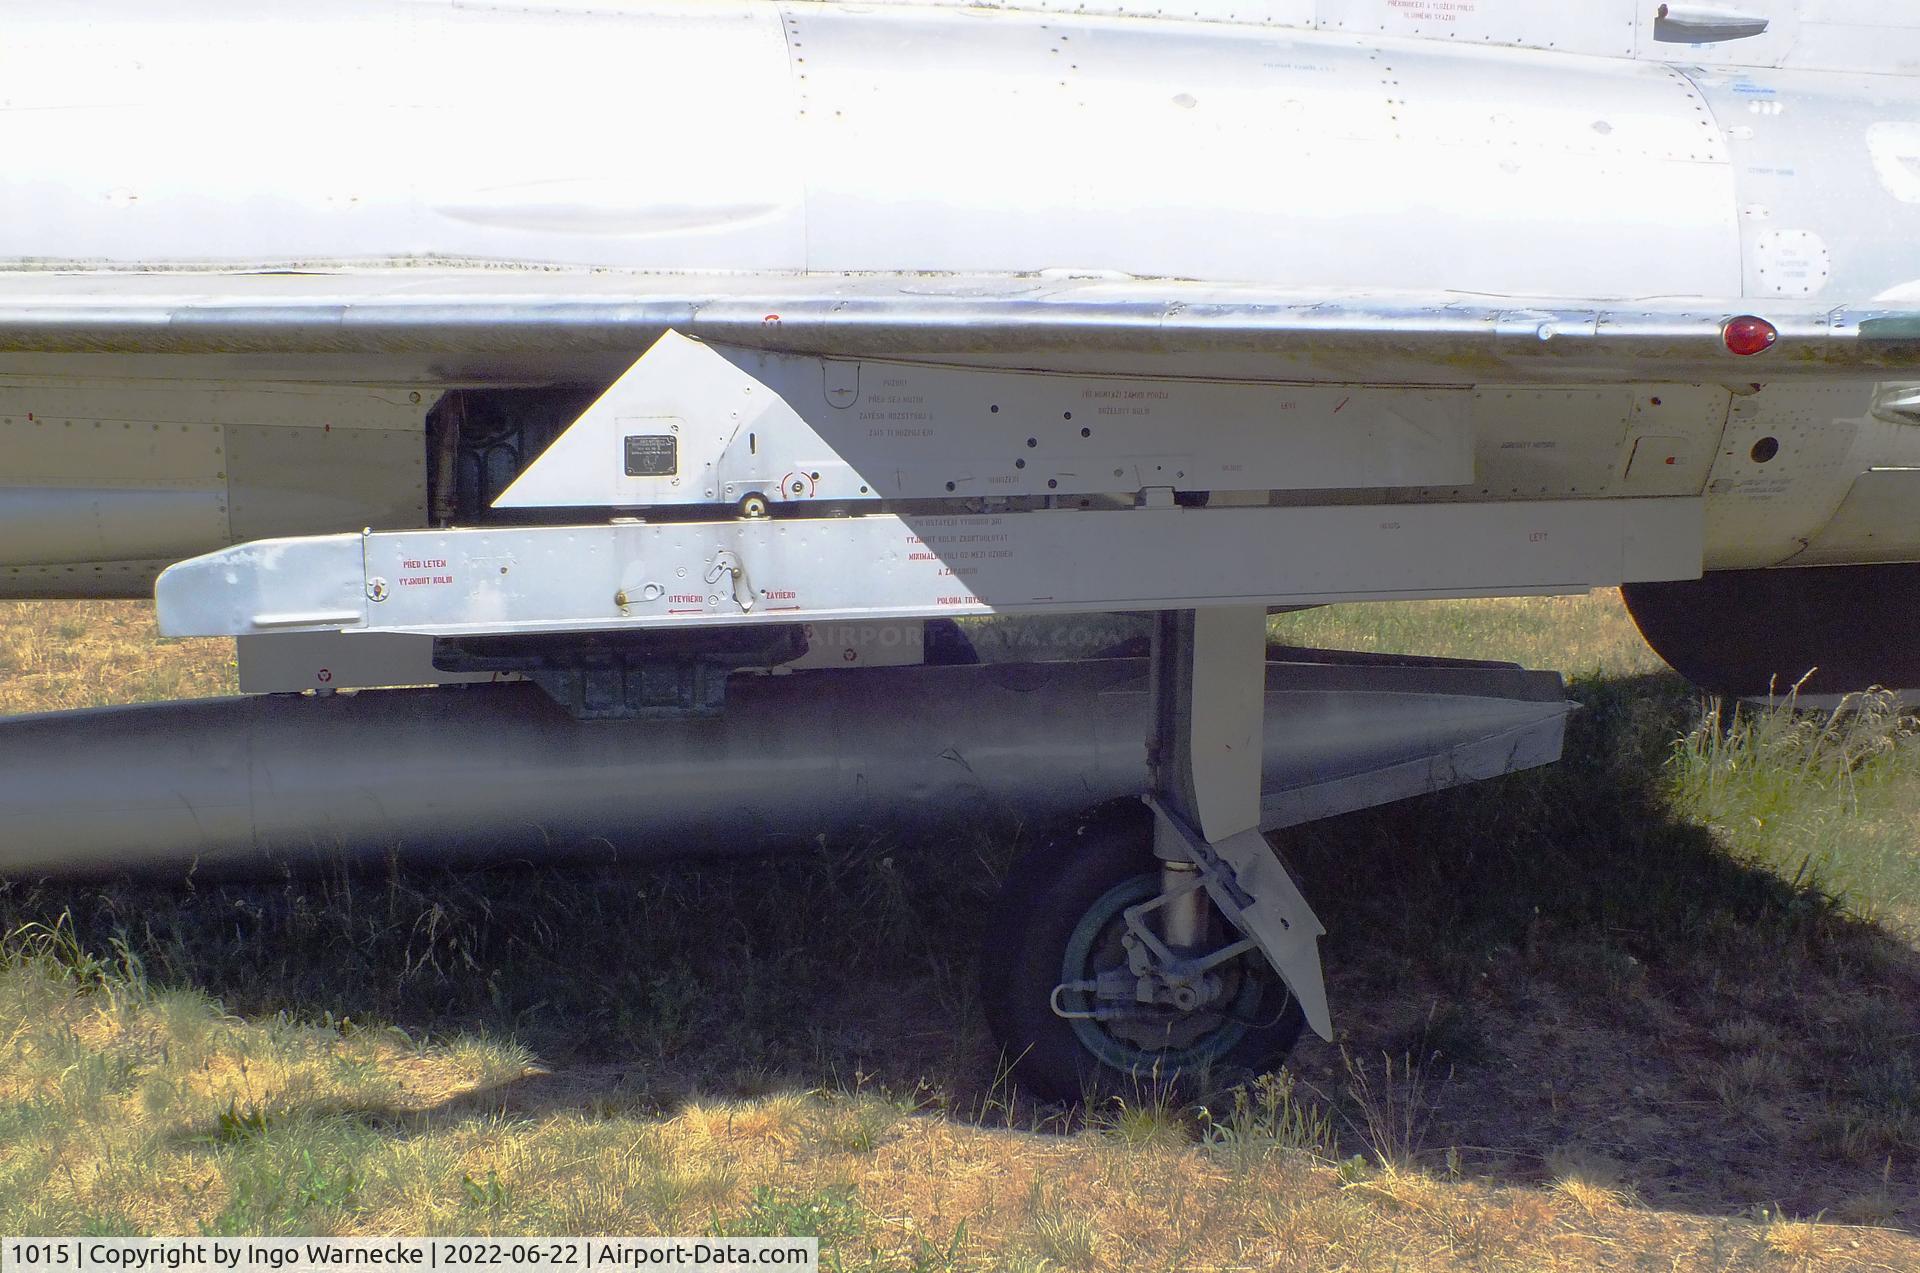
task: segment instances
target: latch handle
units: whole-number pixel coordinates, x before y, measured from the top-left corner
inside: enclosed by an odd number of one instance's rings
[[[1767,31],[1770,19],[1765,16],[1713,5],[1663,3],[1656,9],[1654,32],[1655,41],[1679,43],[1714,43],[1757,36]]]

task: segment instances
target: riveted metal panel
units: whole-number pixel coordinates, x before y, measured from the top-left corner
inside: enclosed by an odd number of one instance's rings
[[[80,394],[48,394],[29,390],[0,388],[0,454],[5,457],[0,483],[52,487],[127,488],[220,491],[225,464],[220,423],[147,419],[148,412],[128,403],[125,416],[114,410],[120,404],[92,401]]]
[[[1351,34],[1528,47],[1607,56],[1631,56],[1635,48],[1636,0],[1581,0],[1577,3],[1534,3],[1527,0],[1318,0],[1318,26]]]
[[[19,575],[10,587],[24,596],[84,575],[76,596],[145,591],[146,567],[116,563],[176,559],[275,528],[339,529],[368,525],[419,524],[422,515],[395,516],[396,486],[419,480],[423,393],[403,388],[243,384],[131,379],[69,380],[11,377],[0,382],[0,551],[11,566],[83,565],[78,575]],[[359,452],[378,461],[378,471],[324,464],[276,489],[244,475],[268,473],[278,461],[264,458],[279,436],[326,435],[368,440]],[[317,515],[311,499],[379,517]],[[240,520],[233,521],[230,494],[238,459]]]
[[[420,433],[378,429],[234,425],[228,427],[230,515],[233,539],[241,541],[293,534],[314,534],[364,527],[386,528],[424,525],[426,518],[424,442]]]
[[[1450,389],[1231,383],[1127,377],[1086,377],[788,356],[703,344],[669,332],[494,501],[497,508],[734,503],[752,494],[780,503],[1129,493],[1156,486],[1185,491],[1303,490],[1471,481],[1474,470],[1465,391]]]
[[[953,11],[785,6],[782,15],[795,56],[806,149],[820,159],[808,171],[808,269],[1099,271],[1350,289],[1429,287],[1523,296],[1729,294],[1736,286],[1732,189],[1719,137],[1686,79],[1666,67],[1415,41],[1379,44],[1300,33],[997,12],[957,23]]]
[[[87,584],[109,573],[91,566],[131,558],[175,558],[205,551],[228,540],[223,426],[195,413],[193,402],[144,400],[136,386],[17,380],[0,382],[0,553],[13,566],[86,565]]]
[[[1538,498],[1552,495],[1595,494],[1610,488],[1621,464],[1621,451],[1636,391],[1627,385],[1600,388],[1555,390],[1485,389],[1475,393],[1477,484],[1492,498]]]
[[[1628,423],[1626,444],[1616,473],[1604,489],[1609,493],[1636,496],[1699,494],[1705,487],[1729,413],[1732,394],[1718,385],[1658,385],[1641,387],[1635,395]]]
[[[207,426],[231,423],[261,425],[303,425],[381,429],[420,429],[424,397],[420,388],[407,384],[385,385],[366,377],[349,389],[299,381],[225,380],[216,375],[136,377],[126,374],[102,375],[96,378],[54,378],[17,375],[0,376],[0,422],[12,427],[30,415],[41,421],[68,419],[120,423]],[[98,456],[88,458],[90,471],[98,466]],[[62,443],[62,452],[71,453],[71,443]]]
[[[85,562],[32,566],[0,565],[0,599],[14,600],[29,599],[101,598],[108,599],[150,598],[155,579],[171,562],[160,558],[133,561]]]
[[[1410,501],[1683,495],[1699,493],[1705,484],[1726,419],[1731,394],[1720,385],[1618,385],[1557,389],[1515,385],[1487,385],[1473,391],[1471,408],[1476,476],[1471,484],[1396,492],[1391,497]],[[1659,458],[1657,474],[1642,466],[1629,474],[1638,441],[1646,437],[1671,438],[1674,448]]]
[[[1920,100],[1920,82],[1891,76],[1841,77],[1798,71],[1707,67],[1688,71],[1728,140],[1737,187],[1743,294],[1758,298],[1875,298],[1920,278]]]
[[[1738,569],[1782,564],[1803,551],[1812,536],[1827,523],[1864,465],[1852,456],[1876,388],[1871,382],[1851,382],[1834,385],[1770,384],[1756,393],[1735,397],[1707,489],[1707,559],[1717,569]]]

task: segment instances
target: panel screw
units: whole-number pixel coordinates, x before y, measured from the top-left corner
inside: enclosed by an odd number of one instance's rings
[[[389,593],[389,584],[383,577],[376,577],[369,580],[366,591],[369,600],[377,603],[386,600]]]

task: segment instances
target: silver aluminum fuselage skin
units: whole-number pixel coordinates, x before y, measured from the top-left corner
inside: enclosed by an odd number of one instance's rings
[[[1310,497],[1402,501],[1700,495],[1706,503],[1705,569],[1920,558],[1920,432],[1895,411],[1920,335],[1920,31],[1898,15],[1768,0],[1766,33],[1707,45],[1673,44],[1630,2],[1548,7],[1502,0],[1440,18],[1379,0],[1281,0],[1187,20],[1035,10],[717,2],[582,6],[346,0],[271,15],[220,2],[169,11],[108,0],[19,7],[0,64],[8,162],[0,186],[0,596],[141,595],[167,563],[235,541],[426,522],[424,410],[452,384],[609,383],[668,329],[741,347],[1099,376],[1457,387],[1471,393],[1477,482]],[[1727,353],[1720,325],[1741,311],[1775,322],[1779,343],[1751,360]],[[1658,490],[1634,489],[1629,469],[1642,442],[1675,457]]]
[[[343,0],[273,14],[214,0],[163,13],[127,0],[73,7],[28,0],[0,51],[0,597],[144,595],[160,572],[163,626],[265,641],[401,640],[417,670],[439,636],[575,637],[582,631],[1232,605],[1257,646],[1262,606],[1362,598],[1570,591],[1741,567],[1920,559],[1920,80],[1920,31],[1848,7],[1773,0],[1750,54],[1670,45],[1633,0],[1551,7],[1506,0],[1440,10],[1388,0],[1261,0],[1242,14],[1199,0],[1191,20],[1024,9],[667,0],[605,5]],[[434,852],[478,855],[753,849],[900,818],[941,821],[999,799],[1044,818],[1159,789],[1170,736],[1136,660],[1041,665],[868,667],[735,677],[718,718],[577,721],[525,684],[257,698],[21,718],[0,724],[0,874]],[[1285,664],[1216,669],[1215,710],[1180,709],[1233,744],[1269,829],[1550,762],[1568,710],[1558,678],[1509,669]],[[433,525],[428,416],[449,391],[511,387],[607,390],[474,526]],[[1217,728],[1238,673],[1261,739]],[[1728,339],[1743,314],[1771,324],[1773,347],[1744,357]],[[609,469],[628,443],[687,467]]]

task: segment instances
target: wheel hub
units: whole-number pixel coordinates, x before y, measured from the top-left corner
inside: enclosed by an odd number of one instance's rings
[[[1226,1052],[1239,1040],[1258,1005],[1263,988],[1238,957],[1254,947],[1242,939],[1203,954],[1170,947],[1153,931],[1148,917],[1190,892],[1193,885],[1163,892],[1159,877],[1146,873],[1122,884],[1094,903],[1076,928],[1050,1002],[1055,1014],[1068,1020],[1089,1050],[1116,1069],[1127,1071],[1201,1064]]]

